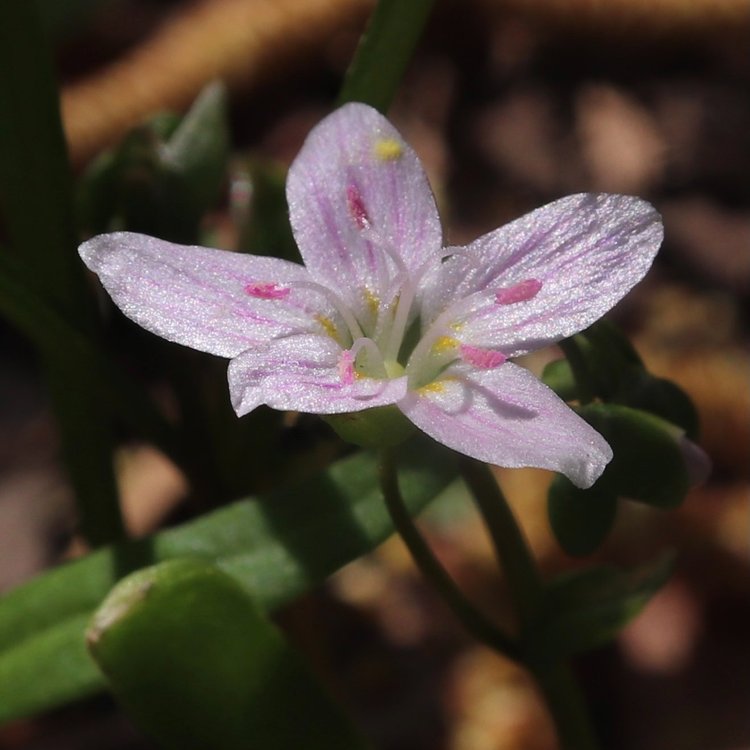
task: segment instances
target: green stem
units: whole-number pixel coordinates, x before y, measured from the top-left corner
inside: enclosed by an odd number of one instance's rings
[[[572,338],[568,338],[559,342],[558,344],[569,363],[576,383],[576,388],[580,402],[586,404],[592,402],[596,393],[596,389],[594,384],[588,367],[581,352],[577,342]]]
[[[461,457],[460,462],[461,473],[474,498],[487,526],[499,562],[505,573],[511,594],[523,629],[537,620],[542,597],[542,583],[533,558],[515,518],[490,469],[486,464],[467,457]]]
[[[519,650],[516,644],[469,602],[439,562],[415,525],[405,505],[399,489],[396,469],[390,452],[384,451],[381,457],[380,472],[380,482],[386,505],[395,527],[408,549],[414,561],[421,572],[435,587],[450,608],[469,633],[481,642],[513,659],[519,659]]]
[[[388,108],[403,77],[404,73],[434,4],[434,0],[379,0],[359,47],[349,68],[338,101],[339,105],[352,101],[366,102],[382,112]]]
[[[579,686],[569,666],[563,662],[544,669],[531,669],[543,694],[558,731],[560,747],[564,750],[598,750],[599,744],[593,732],[586,704]]]
[[[488,465],[463,456],[460,462],[462,476],[470,489],[487,526],[499,561],[503,569],[521,623],[521,644],[526,634],[539,622],[544,591],[542,580],[533,557],[513,514]],[[578,687],[567,665],[562,662],[541,664],[536,661],[533,653],[522,653],[519,659],[534,675],[544,695],[558,730],[561,746],[565,750],[596,750],[597,743],[591,729],[586,707]]]

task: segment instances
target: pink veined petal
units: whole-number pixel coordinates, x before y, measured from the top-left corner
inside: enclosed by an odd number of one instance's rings
[[[230,357],[277,336],[320,329],[320,316],[335,316],[324,296],[308,288],[293,288],[294,282],[309,282],[309,274],[303,266],[274,258],[254,256],[194,246],[182,246],[140,234],[122,232],[97,236],[81,245],[79,252],[86,265],[95,272],[115,303],[127,316],[146,329],[169,340],[219,356]]]
[[[438,441],[464,454],[495,465],[507,467],[538,467],[563,473],[576,485],[583,488],[591,486],[612,458],[612,451],[604,438],[575,413],[553,392],[522,367],[507,362],[498,368],[465,373],[464,369],[448,368],[445,377],[422,389],[411,392],[398,406],[419,428]]]
[[[276,409],[323,414],[354,412],[373,407],[394,404],[406,394],[407,378],[381,379],[354,376],[348,351],[343,349],[327,336],[303,334],[275,340],[263,346],[244,352],[230,363],[228,377],[232,404],[239,417],[264,404]]]
[[[350,103],[335,111],[312,130],[290,168],[287,183],[287,194],[293,231],[306,265],[317,280],[340,290],[356,310],[363,288],[381,297],[398,267],[392,256],[396,254],[408,271],[414,271],[433,255],[438,263],[442,233],[434,198],[419,159],[391,124],[373,108],[359,103]]]
[[[463,342],[482,347],[500,347],[508,357],[517,356],[563,338],[586,328],[610,309],[646,274],[662,241],[663,229],[659,214],[647,202],[628,196],[601,194],[580,194],[567,197],[536,210],[456,251],[431,278],[430,288],[423,294],[423,318],[432,321],[443,312],[446,324],[460,324],[458,338]]]

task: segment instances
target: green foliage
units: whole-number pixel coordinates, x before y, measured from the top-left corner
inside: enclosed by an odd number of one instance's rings
[[[255,158],[239,162],[233,171],[232,212],[239,229],[238,250],[256,255],[271,255],[294,262],[301,263],[301,257],[292,234],[286,198],[286,169],[278,163]]]
[[[645,368],[638,354],[620,330],[606,319],[602,319],[583,332],[569,339],[564,345],[571,357],[549,363],[543,371],[542,380],[566,401],[579,400],[582,380],[590,391],[588,400],[596,398],[649,412],[679,427],[693,440],[697,440],[699,428],[697,411],[686,393],[673,382],[653,376]]]
[[[545,366],[541,376],[541,380],[565,401],[572,401],[577,400],[578,394],[576,382],[570,362],[564,358],[552,361]]]
[[[0,0],[0,222],[6,231],[9,245],[3,252],[11,254],[18,282],[32,291],[76,329],[90,335],[95,331],[92,300],[85,285],[84,272],[76,253],[76,235],[71,199],[71,180],[50,53],[35,4]],[[112,463],[113,438],[108,406],[97,395],[96,375],[59,344],[48,345],[51,335],[38,348],[60,429],[62,453],[77,496],[82,532],[96,546],[124,535]]]
[[[119,146],[100,155],[85,173],[78,190],[78,208],[82,225],[92,234],[117,230],[138,231],[181,243],[198,242],[200,221],[206,211],[215,204],[226,176],[229,153],[229,131],[225,88],[220,83],[214,83],[205,88],[182,119],[170,114],[157,115],[130,133]]]
[[[570,555],[586,555],[595,551],[612,528],[615,518],[618,498],[625,497],[663,508],[677,507],[683,500],[689,485],[688,466],[679,442],[683,433],[696,440],[698,432],[698,415],[690,399],[675,383],[651,375],[630,343],[614,325],[603,319],[562,344],[566,358],[547,364],[541,379],[565,400],[583,402],[579,414],[607,439],[615,456],[593,488],[582,491],[561,475],[552,482],[548,499],[548,512],[553,532],[561,545]]]
[[[674,565],[674,555],[667,553],[648,563],[626,570],[611,566],[598,566],[562,575],[545,586],[542,610],[535,627],[525,639],[526,651],[534,662],[554,662],[604,645],[612,640],[622,628],[634,619],[671,576]]]
[[[0,602],[0,722],[50,708],[76,697],[87,695],[102,687],[102,681],[84,649],[82,626],[117,580],[127,573],[150,564],[186,556],[209,559],[237,581],[264,610],[271,610],[315,586],[344,564],[372,549],[393,531],[378,486],[376,458],[368,453],[361,453],[338,462],[328,470],[296,486],[275,492],[260,500],[245,500],[148,539],[107,548],[54,570],[6,595]],[[416,513],[449,484],[457,472],[452,454],[421,437],[407,443],[400,454],[400,484],[409,512]]]
[[[593,487],[585,490],[576,487],[563,476],[556,477],[551,486],[548,498],[548,512],[552,529],[558,541],[566,552],[577,556],[591,554],[602,543],[614,523],[618,498],[623,497],[661,508],[676,508],[684,499],[689,487],[688,469],[674,427],[649,413],[616,404],[589,404],[580,410],[581,416],[603,435],[613,449],[614,457]]]
[[[567,553],[574,556],[582,556],[589,555],[597,549],[610,531],[614,523],[617,509],[617,495],[605,489],[601,490],[596,486],[586,490],[581,489],[572,484],[566,477],[558,474],[553,481],[549,491],[548,502],[548,513],[551,527],[558,542]]]
[[[366,746],[327,694],[317,685],[305,665],[236,580],[205,560],[181,558],[139,571],[121,581],[97,611],[86,635],[92,656],[106,676],[111,689],[126,708],[129,716],[163,747],[178,750],[245,750],[250,747],[274,750],[302,747],[312,750],[353,750]]]
[[[684,457],[677,440],[676,431],[668,423],[646,412],[614,404],[591,404],[580,409],[581,416],[606,438],[614,452],[614,457],[594,486],[598,492],[607,491],[661,508],[675,508],[683,501],[689,487],[689,479]]]
[[[387,110],[400,84],[414,50],[434,4],[434,0],[379,0],[353,61],[348,70],[344,84],[338,99],[339,105],[352,101],[367,103],[383,112]]]

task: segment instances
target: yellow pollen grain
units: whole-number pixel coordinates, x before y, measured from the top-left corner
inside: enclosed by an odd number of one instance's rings
[[[459,332],[463,329],[465,324],[462,322],[456,322],[451,324],[451,327],[454,331]]]
[[[435,342],[432,347],[433,352],[438,354],[447,352],[457,347],[459,342],[454,338],[447,336],[440,336]]]
[[[370,312],[373,316],[377,315],[379,310],[380,304],[380,300],[372,291],[368,289],[364,289],[364,295],[366,303]]]
[[[327,335],[329,335],[332,339],[337,340],[338,336],[338,331],[334,323],[328,317],[321,315],[316,315],[315,318],[318,323],[323,327]]]
[[[375,144],[375,151],[376,157],[382,161],[393,161],[401,158],[403,154],[403,148],[401,144],[394,139],[387,138],[377,140]]]
[[[445,387],[443,382],[439,381],[434,381],[418,388],[418,392],[422,394],[437,393],[443,392]]]

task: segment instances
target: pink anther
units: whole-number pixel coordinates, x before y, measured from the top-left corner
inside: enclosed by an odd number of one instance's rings
[[[359,230],[370,227],[370,220],[366,210],[362,196],[359,190],[353,183],[347,186],[347,202],[350,213],[354,219]]]
[[[350,385],[355,381],[354,364],[354,354],[349,350],[344,350],[342,353],[338,363],[338,371],[341,381],[346,385]]]
[[[507,358],[500,352],[464,344],[460,346],[459,352],[462,359],[466,362],[480,369],[493,369],[503,364]]]
[[[245,292],[250,296],[261,299],[269,299],[273,300],[286,298],[290,293],[290,288],[281,286],[272,282],[252,282],[245,285]]]
[[[542,282],[536,279],[531,278],[522,281],[512,286],[497,291],[495,297],[497,304],[504,305],[512,304],[529,300],[535,297],[542,288]]]

